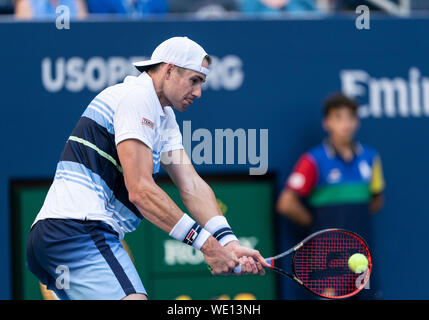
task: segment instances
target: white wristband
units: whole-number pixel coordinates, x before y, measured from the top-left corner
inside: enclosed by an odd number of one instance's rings
[[[175,239],[181,241],[183,241],[188,232],[190,228],[194,225],[195,221],[185,213],[182,217],[176,224],[170,232],[169,235]]]
[[[200,250],[201,248],[211,235],[208,231],[203,228],[202,228],[198,236],[195,240],[192,245],[195,249]]]
[[[199,250],[211,235],[208,231],[201,227],[201,226],[185,213],[182,217],[176,224],[170,232],[169,235],[174,238],[186,244],[190,245]]]
[[[212,218],[206,223],[206,224],[204,228],[214,236],[222,246],[224,246],[228,243],[232,241],[238,241],[237,237],[235,236],[230,227],[225,217],[223,216],[216,216]]]

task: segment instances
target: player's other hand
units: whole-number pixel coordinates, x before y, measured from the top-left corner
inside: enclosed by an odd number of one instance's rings
[[[212,275],[221,274],[233,273],[233,269],[239,264],[239,260],[236,255],[229,250],[224,247],[222,247],[216,239],[211,236],[204,244],[201,248],[201,252],[203,253],[205,261],[211,268]]]
[[[236,257],[240,258],[240,263],[242,266],[242,273],[248,273],[264,275],[265,273],[264,267],[269,267],[269,265],[257,250],[252,249],[242,246],[237,241],[233,241],[229,243],[224,247],[233,252]]]
[[[266,274],[265,273],[264,269],[261,264],[260,262],[255,262],[255,260],[251,257],[243,256],[239,258],[239,263],[241,267],[241,273],[236,275],[258,274],[262,275]]]

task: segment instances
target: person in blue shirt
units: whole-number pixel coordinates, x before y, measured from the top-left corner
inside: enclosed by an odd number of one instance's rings
[[[375,149],[355,140],[355,135],[359,127],[360,123],[357,113],[357,103],[349,98],[341,94],[335,94],[327,100],[324,107],[323,126],[328,135],[320,145],[316,146],[303,154],[298,161],[286,182],[277,202],[277,211],[299,225],[306,227],[310,233],[329,228],[339,228],[349,230],[360,235],[371,245],[373,244],[371,224],[371,217],[382,208],[384,200],[383,192],[385,187],[380,156]]]
[[[341,94],[337,94],[331,97],[326,101],[323,120],[323,126],[328,135],[321,144],[313,148],[301,156],[288,179],[277,203],[277,210],[298,224],[308,227],[314,232],[322,229],[334,227],[348,229],[360,234],[365,238],[370,238],[370,216],[381,209],[383,202],[384,181],[380,157],[376,150],[355,140],[354,138],[359,126],[356,102]]]

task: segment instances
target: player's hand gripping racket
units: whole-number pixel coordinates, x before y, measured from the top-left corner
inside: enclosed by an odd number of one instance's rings
[[[269,268],[292,279],[313,293],[322,297],[330,299],[341,299],[350,297],[356,294],[363,289],[369,280],[372,266],[370,252],[364,240],[356,234],[349,231],[338,229],[326,229],[310,235],[297,245],[281,254],[265,259],[270,266]],[[348,262],[351,256],[357,253],[363,254],[368,261],[368,265],[365,271],[358,273],[353,272],[349,267]],[[279,260],[291,254],[293,254],[291,262],[292,272],[291,274],[276,266]],[[241,266],[237,266],[234,270],[235,273],[241,273]]]

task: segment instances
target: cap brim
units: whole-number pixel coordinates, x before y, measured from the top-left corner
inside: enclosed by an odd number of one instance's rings
[[[133,63],[133,64],[140,72],[144,72],[145,71],[150,67],[156,64],[162,63],[162,61],[156,60],[147,60],[143,61],[138,61]]]

